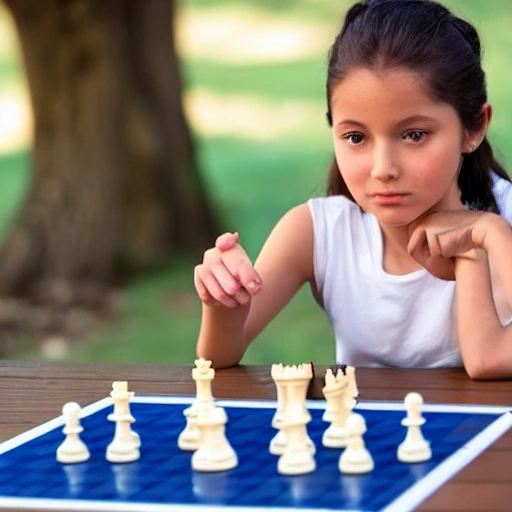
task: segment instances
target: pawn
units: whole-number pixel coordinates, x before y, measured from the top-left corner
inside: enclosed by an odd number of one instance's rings
[[[179,435],[177,441],[178,446],[181,450],[194,451],[199,448],[201,439],[201,432],[197,423],[197,419],[199,411],[199,407],[195,402],[189,407],[182,411],[186,419],[186,425],[183,431]]]
[[[215,406],[199,409],[197,417],[197,424],[200,430],[200,443],[198,448],[193,454],[191,461],[192,469],[196,471],[214,472],[232,469],[238,465],[238,458],[236,453],[225,436],[225,425],[227,421],[227,416],[224,408]]]
[[[323,446],[331,448],[345,448],[348,444],[348,433],[347,422],[356,403],[355,399],[351,395],[353,390],[349,388],[350,384],[349,377],[339,368],[335,375],[330,368],[326,370],[325,381],[325,386],[322,391],[326,399],[326,409],[322,417],[323,420],[330,423],[329,427],[325,430],[322,439]]]
[[[83,430],[79,418],[79,413],[81,409],[80,405],[75,402],[68,402],[63,407],[62,411],[64,418],[65,425],[62,431],[66,436],[62,444],[57,448],[56,457],[58,462],[72,464],[87,461],[90,457],[90,453],[84,442],[80,439],[79,435]]]
[[[400,462],[411,463],[424,462],[431,459],[432,455],[429,443],[424,438],[420,427],[426,422],[425,418],[421,416],[421,407],[423,403],[423,399],[421,395],[417,393],[409,393],[405,398],[404,402],[407,412],[407,417],[402,420],[401,424],[407,428],[407,433],[403,442],[398,446],[397,453],[397,457]]]
[[[140,451],[138,446],[134,442],[133,432],[130,427],[131,420],[127,418],[120,418],[113,420],[110,414],[108,419],[116,422],[114,437],[112,441],[107,447],[105,458],[110,462],[115,463],[124,463],[136,461],[140,458]]]
[[[124,381],[117,381],[113,383],[113,391],[110,393],[114,401],[114,411],[106,417],[110,421],[115,422],[115,433],[112,441],[107,447],[105,456],[108,461],[114,463],[123,463],[132,462],[140,458],[140,437],[131,428],[131,423],[135,422],[135,418],[131,414],[129,406],[129,401],[133,394],[127,390],[127,383]]]
[[[183,412],[186,419],[186,425],[183,431],[179,434],[177,442],[178,446],[181,450],[194,451],[199,448],[201,440],[201,434],[199,426],[197,424],[197,418],[200,410],[210,410],[215,405],[211,387],[215,375],[215,371],[212,367],[212,361],[200,358],[195,361],[195,367],[192,371],[192,377],[196,384],[196,395],[190,407],[186,408]]]
[[[128,381],[114,381],[112,384],[112,390],[110,394],[113,400],[114,406],[112,417],[118,417],[124,415],[131,415],[130,407],[129,403],[135,394],[134,392],[128,391]],[[139,434],[131,429],[131,434],[133,441],[135,447],[140,448],[141,446],[141,442]]]
[[[364,418],[360,414],[353,413],[349,418],[347,422],[347,426],[349,433],[349,439],[347,448],[343,452],[339,460],[339,469],[341,473],[350,474],[357,474],[366,473],[372,471],[374,467],[373,458],[365,446],[363,435],[367,430]]]

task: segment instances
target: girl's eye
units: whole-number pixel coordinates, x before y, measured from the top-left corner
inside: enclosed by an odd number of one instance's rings
[[[427,132],[419,130],[408,131],[404,136],[404,138],[407,138],[414,142],[419,142],[424,139],[427,134]]]
[[[364,138],[363,134],[357,132],[353,132],[347,134],[343,136],[343,138],[350,142],[353,145],[358,145],[362,143],[364,139]]]

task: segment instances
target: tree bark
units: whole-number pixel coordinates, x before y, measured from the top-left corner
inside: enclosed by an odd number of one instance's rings
[[[0,295],[29,295],[43,283],[53,282],[73,284],[87,282],[110,283],[122,269],[145,268],[178,252],[200,252],[211,244],[219,230],[205,192],[195,157],[194,146],[182,108],[182,86],[173,37],[173,0],[4,0],[13,15],[19,35],[32,102],[35,126],[31,184],[12,230],[0,253]]]

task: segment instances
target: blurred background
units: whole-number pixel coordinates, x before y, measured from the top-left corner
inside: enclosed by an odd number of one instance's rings
[[[221,231],[239,231],[244,246],[253,260],[275,222],[292,206],[324,192],[326,173],[332,154],[330,132],[326,122],[324,91],[327,51],[351,1],[317,0],[144,0],[95,2],[91,0],[45,1],[0,0],[0,357],[16,359],[172,363],[190,364],[194,359],[201,307],[193,286],[193,268]],[[490,101],[495,109],[489,138],[507,169],[512,168],[510,130],[512,115],[512,1],[447,0],[443,3],[474,23],[482,38]],[[322,365],[334,363],[334,339],[326,317],[304,288],[250,347],[242,363],[257,364],[315,362]]]

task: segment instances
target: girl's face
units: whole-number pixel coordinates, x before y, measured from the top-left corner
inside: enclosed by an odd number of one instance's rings
[[[335,154],[338,166],[347,186],[358,204],[366,211],[374,214],[382,225],[395,226],[406,226],[427,211],[460,209],[461,205],[457,179],[462,153],[469,150],[470,141],[454,108],[448,104],[433,100],[426,92],[424,82],[419,74],[405,69],[394,69],[379,73],[363,68],[355,68],[348,72],[344,80],[335,87],[331,99],[331,105]]]

